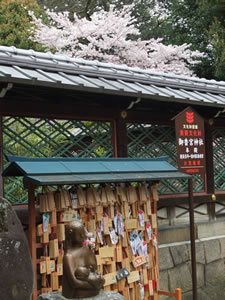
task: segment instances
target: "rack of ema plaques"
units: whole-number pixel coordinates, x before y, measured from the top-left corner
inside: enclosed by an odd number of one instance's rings
[[[143,159],[114,158],[110,159],[36,158],[13,157],[7,156],[10,163],[3,173],[3,177],[12,176],[24,176],[24,186],[28,191],[29,233],[29,243],[35,278],[33,293],[33,300],[40,294],[62,289],[63,263],[66,224],[74,220],[80,220],[89,233],[86,243],[92,246],[97,258],[98,269],[105,278],[104,291],[116,291],[124,295],[126,300],[150,299],[159,299],[160,295],[172,296],[179,300],[181,299],[181,292],[178,288],[175,293],[160,291],[159,279],[157,216],[157,203],[158,199],[157,184],[161,179],[172,179],[177,178],[188,179],[189,186],[190,219],[192,254],[192,270],[193,278],[196,279],[195,252],[192,180],[190,175],[181,173],[167,162],[167,158]],[[193,280],[193,285],[196,291],[196,280]]]
[[[38,293],[62,290],[63,260],[63,255],[65,235],[65,225],[74,220],[80,220],[85,226],[89,233],[87,243],[91,244],[95,252],[99,271],[104,275],[105,280],[104,291],[116,291],[124,295],[125,299],[139,300],[143,294],[145,299],[159,299],[159,275],[157,229],[157,205],[158,197],[156,184],[139,184],[135,186],[131,184],[106,184],[98,186],[85,185],[79,186],[70,186],[66,189],[60,188],[54,191],[51,186],[43,187],[43,191],[37,194],[36,202],[40,207],[42,223],[38,224],[36,229],[37,241],[43,246],[39,250],[40,275],[37,283]]]

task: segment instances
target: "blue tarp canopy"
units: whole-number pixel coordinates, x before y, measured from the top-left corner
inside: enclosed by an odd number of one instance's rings
[[[168,163],[168,157],[163,157],[147,159],[143,158],[32,158],[13,156],[6,156],[10,164],[4,171],[2,175],[6,177],[11,176],[23,176],[25,180],[27,180],[38,185],[65,184],[70,184],[114,182],[154,181],[163,179],[182,178],[190,178],[191,176],[180,172],[174,167]]]

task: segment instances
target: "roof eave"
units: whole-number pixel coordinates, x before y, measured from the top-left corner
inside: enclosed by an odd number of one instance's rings
[[[152,95],[146,94],[139,92],[131,92],[120,90],[117,91],[98,87],[94,88],[81,85],[75,85],[65,84],[57,82],[49,82],[37,80],[23,79],[14,78],[10,76],[6,77],[0,77],[0,82],[5,82],[9,83],[26,85],[33,86],[37,86],[51,88],[71,90],[83,92],[88,92],[97,94],[101,93],[102,94],[129,97],[137,97],[145,99],[156,100],[164,102],[170,102],[172,101],[178,103],[182,103],[186,104],[212,107],[225,108],[225,103],[221,104],[216,102],[204,102],[204,100],[200,101],[189,99],[184,99],[176,97],[171,97],[156,95]]]

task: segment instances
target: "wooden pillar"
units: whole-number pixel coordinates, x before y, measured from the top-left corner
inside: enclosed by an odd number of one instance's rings
[[[33,289],[32,300],[36,300],[37,296],[37,267],[36,262],[37,264],[36,244],[36,218],[35,201],[35,197],[34,188],[32,185],[28,185],[28,205],[29,225],[29,245],[31,256],[33,268],[34,276],[34,285]]]
[[[213,154],[213,145],[212,130],[212,126],[210,126],[207,122],[205,125],[205,135],[206,139],[205,140],[206,158],[206,192],[212,194],[214,193],[214,173]]]
[[[127,132],[126,121],[125,117],[124,119],[120,117],[115,121],[116,123],[116,128],[117,146],[117,153],[118,157],[127,157],[128,155],[128,148],[127,150],[128,141]]]
[[[172,207],[167,207],[168,217],[169,221],[169,225],[171,226],[175,224],[176,214],[176,207],[174,206],[170,206]]]
[[[206,173],[205,188],[207,193],[210,194],[214,194],[215,190],[214,183],[214,172],[213,153],[213,146],[212,127],[207,123],[205,123],[205,135],[206,139],[205,139],[206,159]],[[208,213],[210,221],[211,220],[215,220],[216,216],[215,209],[215,202],[211,202],[207,204]]]
[[[3,165],[3,131],[2,116],[0,116],[0,196],[3,197],[4,197],[4,189],[3,178],[1,174],[2,174],[4,166]]]
[[[113,132],[113,136],[112,140],[113,146],[113,157],[117,158],[118,156],[118,150],[117,139],[118,141],[117,132],[117,121],[115,120],[113,120],[112,124]]]
[[[182,290],[180,288],[176,288],[176,300],[182,300]]]

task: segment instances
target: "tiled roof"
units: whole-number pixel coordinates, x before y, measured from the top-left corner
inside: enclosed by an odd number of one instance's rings
[[[114,182],[145,181],[145,180],[152,181],[164,179],[183,178],[190,178],[190,175],[181,173],[174,167],[168,163],[168,157],[148,158],[149,159],[135,158],[32,158],[13,156],[8,156],[7,158],[10,163],[8,167],[4,171],[2,175],[5,176],[24,176],[24,178],[36,184],[41,185],[56,184],[87,183]]]
[[[104,63],[96,61],[91,61],[47,53],[36,52],[32,50],[25,50],[12,47],[0,46],[0,82],[4,82],[43,86],[98,93],[111,94],[135,97],[165,101],[169,101],[218,107],[225,107],[225,82],[221,82],[167,73],[157,72],[150,70],[145,70],[135,67],[129,67],[125,65],[117,65],[110,63]]]

